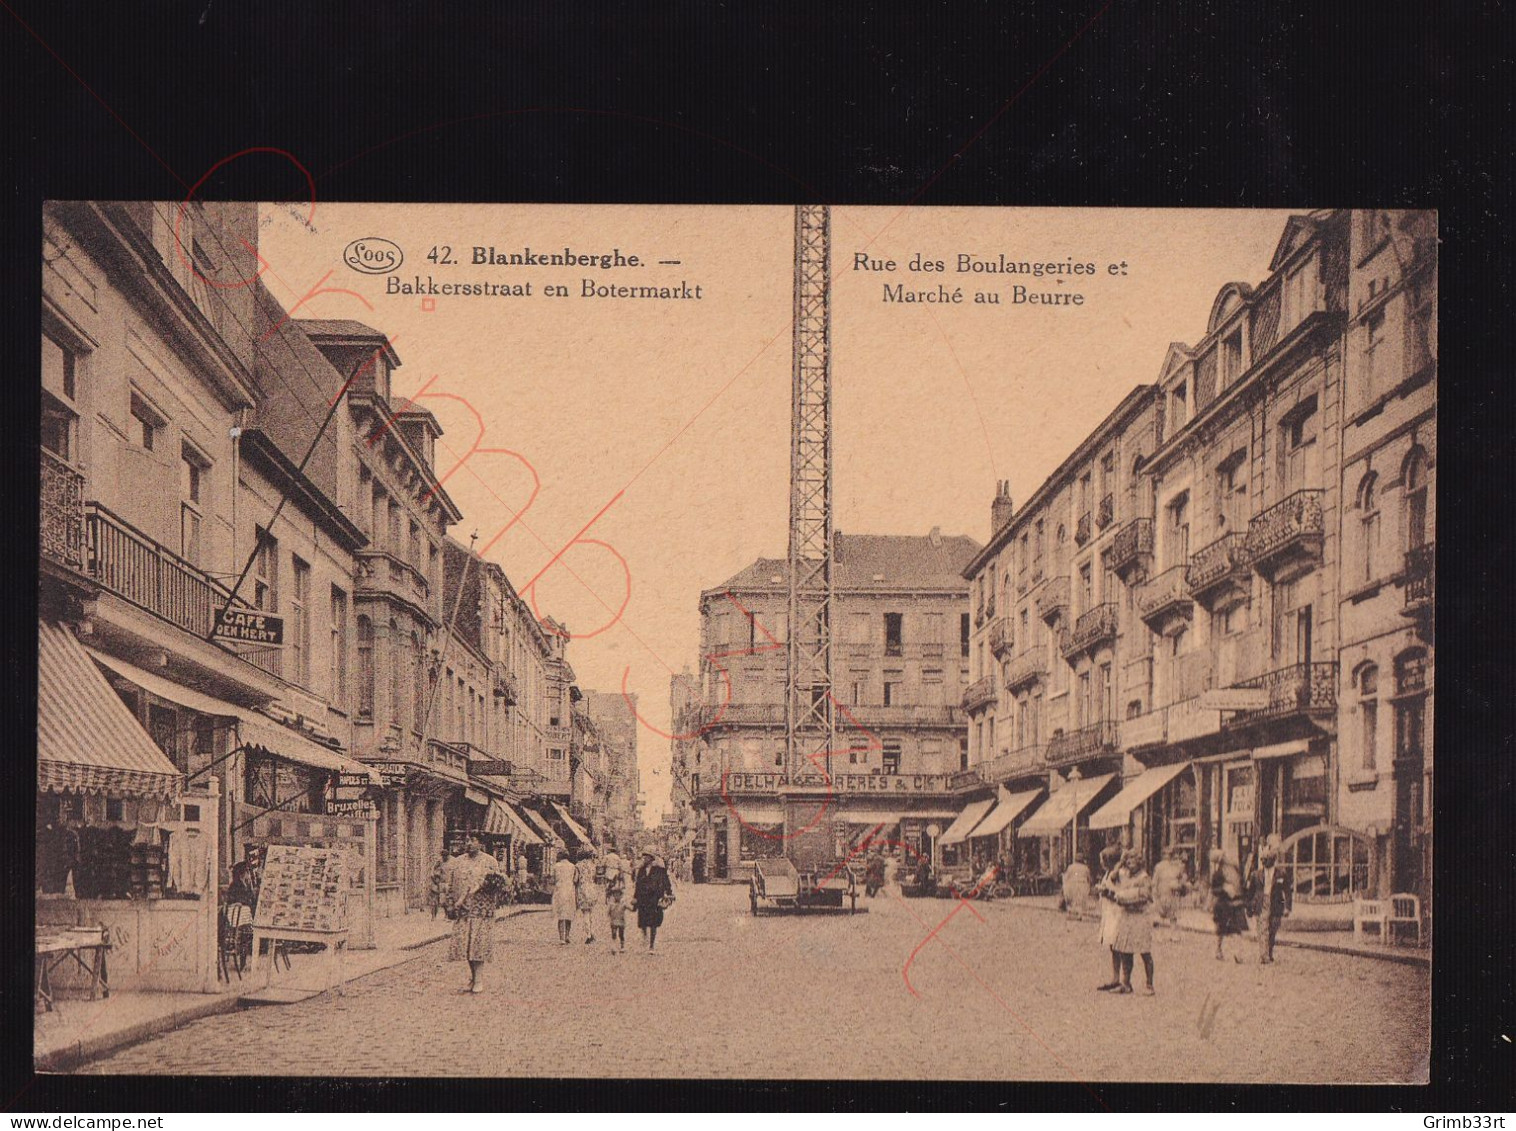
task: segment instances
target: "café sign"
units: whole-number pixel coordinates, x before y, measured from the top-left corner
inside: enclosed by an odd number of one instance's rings
[[[218,612],[213,634],[215,639],[232,642],[258,644],[266,646],[284,646],[284,620],[281,616],[249,609],[227,607]]]
[[[1270,707],[1270,694],[1267,689],[1242,688],[1235,687],[1214,689],[1204,692],[1200,697],[1200,707],[1207,710],[1226,711],[1245,711],[1262,710]]]
[[[397,786],[406,784],[409,767],[408,763],[400,762],[374,762],[369,764],[372,769],[379,773],[384,785],[389,786]]]
[[[833,774],[829,784],[827,777],[821,774],[796,775],[786,781],[783,775],[775,773],[733,773],[726,776],[727,792],[750,792],[773,793],[784,787],[817,790],[828,790],[842,794],[914,794],[950,792],[947,775],[937,774],[917,775]]]

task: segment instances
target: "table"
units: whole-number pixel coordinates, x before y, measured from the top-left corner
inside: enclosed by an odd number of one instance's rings
[[[36,969],[35,997],[43,1003],[46,1012],[55,1009],[55,995],[52,985],[52,973],[71,959],[90,976],[90,1001],[98,996],[109,997],[108,969],[106,956],[111,946],[103,928],[75,928],[49,935],[38,935],[35,945]],[[90,962],[85,961],[85,952],[90,954]]]

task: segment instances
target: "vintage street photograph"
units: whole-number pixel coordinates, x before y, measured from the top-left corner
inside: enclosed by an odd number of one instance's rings
[[[1166,209],[553,205],[202,201],[49,201],[42,209],[34,1058],[37,1072],[105,1075],[1425,1084],[1431,1051],[1438,215],[1385,209]]]

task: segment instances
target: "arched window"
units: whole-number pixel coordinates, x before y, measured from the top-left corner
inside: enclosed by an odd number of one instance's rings
[[[1376,769],[1378,732],[1378,667],[1371,663],[1364,663],[1357,668],[1354,674],[1354,685],[1358,700],[1360,736],[1360,765],[1363,770],[1370,771]]]
[[[357,621],[358,691],[358,717],[372,719],[374,712],[375,684],[375,673],[373,653],[373,629],[372,622],[368,616],[358,615]]]
[[[1368,472],[1361,481],[1357,493],[1360,527],[1360,550],[1362,562],[1361,580],[1366,583],[1375,580],[1379,553],[1379,511],[1376,473]]]
[[[1416,446],[1406,458],[1402,473],[1404,496],[1404,525],[1405,547],[1408,552],[1425,545],[1427,541],[1427,517],[1428,503],[1426,454],[1422,448]]]
[[[1345,903],[1368,893],[1370,877],[1370,843],[1360,832],[1332,826],[1316,826],[1300,832],[1287,839],[1282,847],[1280,865],[1286,874],[1295,903]]]

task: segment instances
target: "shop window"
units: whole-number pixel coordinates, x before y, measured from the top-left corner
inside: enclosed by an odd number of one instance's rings
[[[1358,700],[1360,735],[1360,763],[1362,770],[1371,771],[1376,768],[1378,705],[1378,668],[1371,663],[1361,665],[1354,676]]]
[[[1324,827],[1305,830],[1285,842],[1280,862],[1289,882],[1294,900],[1301,903],[1346,903],[1369,892],[1370,848],[1367,840],[1351,830]]]

